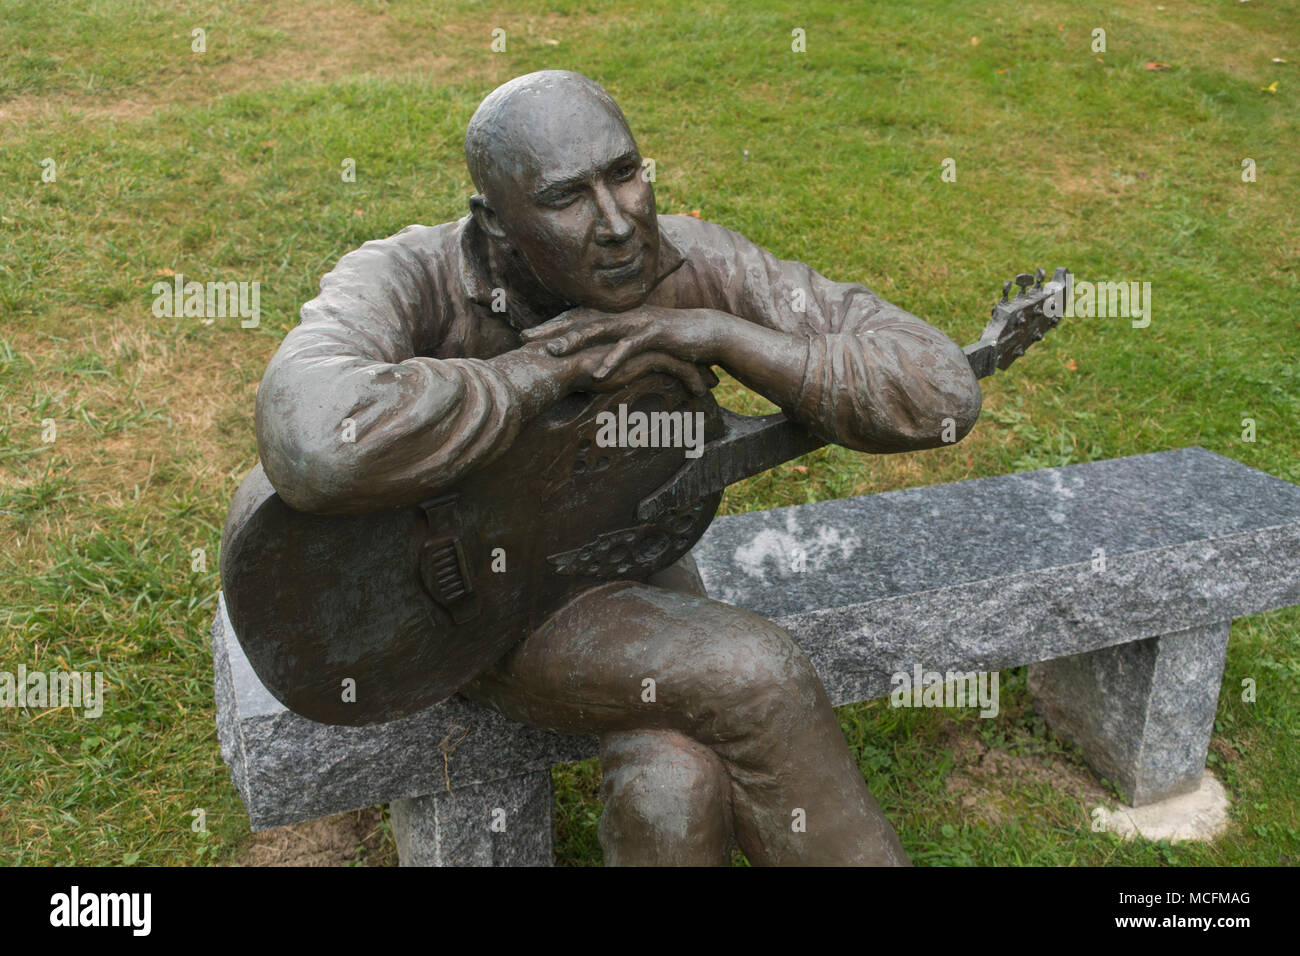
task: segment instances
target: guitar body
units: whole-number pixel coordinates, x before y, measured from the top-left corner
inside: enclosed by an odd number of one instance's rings
[[[684,556],[709,527],[721,497],[720,489],[645,521],[637,518],[637,504],[677,474],[686,460],[684,447],[601,447],[596,436],[624,404],[627,422],[657,412],[702,413],[706,440],[718,439],[723,428],[720,410],[710,394],[693,398],[672,376],[646,375],[616,394],[570,396],[526,427],[502,457],[417,506],[361,515],[313,515],[293,510],[275,493],[259,464],[245,479],[235,496],[223,534],[221,574],[228,613],[251,665],[268,690],[290,710],[328,724],[364,725],[396,719],[443,700],[487,668],[575,595],[612,579],[642,580]]]

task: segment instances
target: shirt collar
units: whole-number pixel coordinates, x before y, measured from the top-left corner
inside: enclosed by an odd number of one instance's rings
[[[471,300],[490,307],[493,301],[493,291],[503,287],[503,282],[495,281],[488,239],[471,216],[466,216],[459,223],[459,238],[462,285],[466,296]],[[518,330],[534,326],[548,318],[539,315],[522,297],[513,295],[507,288],[505,297],[506,311],[505,316],[510,325]],[[686,259],[669,237],[660,228],[658,269],[653,287],[657,287],[667,276],[682,266]]]

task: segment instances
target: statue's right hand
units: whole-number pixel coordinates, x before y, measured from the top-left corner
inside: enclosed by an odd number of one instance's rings
[[[569,361],[569,382],[572,391],[600,392],[616,391],[644,374],[658,372],[676,376],[692,395],[702,395],[719,383],[717,377],[708,366],[698,365],[663,352],[649,351],[636,354],[624,361],[612,372],[599,379],[595,377],[606,357],[618,343],[609,343],[587,348],[563,358]]]

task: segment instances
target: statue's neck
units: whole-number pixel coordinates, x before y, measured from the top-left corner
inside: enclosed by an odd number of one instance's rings
[[[487,247],[490,275],[496,280],[500,281],[508,296],[518,296],[524,308],[508,309],[508,314],[525,321],[524,327],[531,327],[542,323],[572,308],[573,304],[552,292],[543,285],[521,254],[514,250],[502,250],[495,242],[488,240]]]

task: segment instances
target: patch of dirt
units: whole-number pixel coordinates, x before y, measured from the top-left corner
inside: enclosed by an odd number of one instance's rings
[[[58,425],[57,440],[44,455],[18,459],[12,469],[0,469],[0,490],[19,490],[42,481],[49,460],[57,474],[68,475],[75,501],[101,508],[117,509],[138,498],[153,495],[162,502],[187,495],[229,497],[232,479],[251,467],[253,403],[259,374],[249,370],[264,368],[275,343],[236,335],[215,334],[198,342],[169,338],[126,325],[135,317],[126,305],[109,316],[111,327],[91,332],[83,344],[103,359],[111,374],[81,375],[67,368],[68,355],[52,352],[50,343],[16,329],[6,333],[15,354],[23,357],[21,372],[41,384],[41,393],[53,397],[44,414]],[[41,420],[22,400],[0,407],[0,420],[7,421],[26,446],[39,447]],[[16,546],[31,536],[31,525],[0,513],[0,547]],[[243,455],[218,425],[224,420],[239,421]],[[121,428],[102,434],[84,418],[85,414],[108,422],[123,419]],[[78,530],[88,533],[97,530],[93,512],[82,507]],[[57,516],[74,502],[65,498],[47,513]],[[218,463],[239,462],[231,475]],[[31,555],[40,567],[40,554]]]
[[[514,76],[508,58],[491,53],[492,28],[505,24],[509,44],[554,46],[561,57],[566,47],[553,37],[563,35],[575,18],[553,13],[536,16],[512,14],[500,24],[488,16],[445,21],[443,11],[431,7],[427,22],[418,23],[325,0],[281,0],[260,5],[256,23],[241,23],[230,31],[209,35],[206,54],[187,53],[133,86],[114,92],[65,91],[24,94],[0,103],[0,122],[16,126],[67,114],[84,120],[141,121],[161,111],[199,105],[246,90],[263,90],[287,82],[329,83],[357,75],[442,81],[484,79],[490,88]],[[273,47],[253,54],[249,46],[267,32],[275,34]],[[188,39],[180,35],[171,39],[188,51]]]
[[[1113,806],[1115,798],[1100,785],[1090,773],[1056,757],[1013,755],[1004,750],[988,747],[975,736],[955,736],[946,743],[952,747],[956,766],[945,782],[945,788],[963,809],[979,819],[998,825],[1008,822],[1018,814],[1011,802],[1016,786],[1027,782],[1046,785],[1056,792],[1073,798],[1086,814],[1097,805]]]
[[[1141,195],[1151,188],[1159,185],[1160,176],[1154,163],[1137,163],[1145,168],[1122,169],[1106,165],[1088,164],[1087,160],[1071,155],[1061,155],[1053,158],[1052,170],[1048,176],[1050,183],[1064,199],[1096,199],[1102,197],[1117,199],[1134,195]]]
[[[1259,29],[1252,24],[1237,22],[1220,7],[1215,16],[1179,16],[1175,7],[1166,10],[1135,5],[1125,7],[1124,15],[1138,23],[1160,41],[1148,45],[1151,60],[1163,60],[1175,65],[1195,65],[1241,72],[1254,76],[1271,76],[1276,67],[1271,62],[1272,56],[1283,56],[1290,44],[1271,30]]]
[[[237,866],[258,866],[262,867],[293,866],[321,867],[332,866],[395,866],[398,862],[394,843],[382,824],[380,808],[371,808],[278,828],[253,834],[251,846],[233,863]]]
[[[210,34],[206,54],[188,53],[150,78],[147,86],[123,91],[118,96],[69,91],[25,94],[0,104],[0,121],[16,125],[65,113],[87,119],[142,120],[161,110],[210,101],[246,89],[263,89],[289,81],[328,82],[355,75],[466,77],[501,72],[500,80],[506,79],[504,59],[491,56],[489,27],[482,26],[483,57],[478,67],[453,55],[449,47],[465,42],[464,32],[481,24],[457,24],[455,38],[450,27],[429,25],[427,37],[417,35],[421,31],[379,13],[319,1],[268,3],[259,12],[257,24],[243,24],[231,32]],[[276,48],[255,55],[241,45],[253,31],[278,33]],[[535,25],[530,21],[516,25],[520,33]]]

